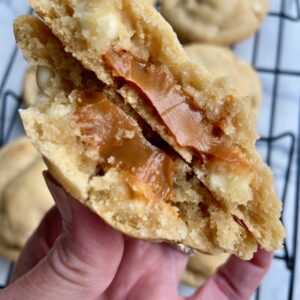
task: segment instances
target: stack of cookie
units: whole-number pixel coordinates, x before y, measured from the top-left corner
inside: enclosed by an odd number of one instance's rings
[[[132,237],[152,241],[167,241],[171,243],[184,245],[204,253],[215,254],[225,253],[234,254],[244,259],[251,259],[259,244],[268,251],[278,249],[282,244],[285,230],[280,222],[281,204],[275,192],[272,174],[255,150],[256,127],[249,103],[228,86],[225,80],[213,79],[210,72],[203,66],[198,65],[188,58],[172,29],[151,5],[142,0],[43,0],[31,0],[32,7],[42,20],[32,16],[22,16],[15,21],[14,30],[17,43],[27,60],[33,65],[46,67],[53,76],[43,87],[44,95],[35,105],[20,112],[26,132],[44,157],[51,174],[72,196],[88,207],[114,228]]]
[[[269,0],[230,0],[226,1],[220,0],[187,1],[175,0],[161,0],[161,13],[172,26],[182,43],[185,44],[185,49],[188,55],[196,62],[204,66],[212,73],[215,78],[225,77],[229,83],[241,97],[248,97],[254,114],[258,117],[262,96],[262,86],[258,75],[251,65],[236,56],[227,46],[238,43],[252,35],[258,30],[261,23],[267,15],[269,4]],[[190,260],[186,272],[183,277],[183,282],[196,287],[204,283],[206,279],[212,275],[218,267],[226,261],[228,257],[227,255],[215,256],[215,257],[202,254],[195,254]]]
[[[187,46],[186,50],[193,59],[199,62],[199,67],[188,59],[170,28],[145,1],[111,1],[112,5],[107,5],[108,1],[66,1],[31,1],[38,14],[44,21],[28,16],[22,17],[15,22],[16,39],[26,58],[34,65],[45,66],[55,75],[44,87],[45,95],[37,105],[22,112],[22,116],[26,130],[48,162],[50,171],[73,196],[77,198],[115,228],[131,236],[152,241],[167,241],[186,245],[210,254],[226,252],[245,258],[250,258],[258,243],[264,244],[267,250],[272,250],[281,244],[283,232],[277,221],[280,212],[279,202],[274,194],[270,175],[253,153],[254,137],[250,129],[255,127],[250,111],[249,99],[254,111],[258,111],[260,99],[260,85],[255,73],[251,68],[226,49],[203,45]],[[220,263],[211,262],[204,273],[204,262],[208,262],[208,257],[198,261],[199,256],[192,259],[189,265],[191,272],[203,273],[204,279],[211,274]],[[236,90],[238,97],[228,89],[224,80],[209,81],[209,75],[203,66],[210,70],[215,78],[226,76]],[[169,170],[174,166],[174,175],[170,176]],[[241,156],[236,155],[240,148],[244,150]],[[70,11],[82,12],[70,16]],[[225,5],[237,5],[237,1]],[[107,23],[112,24],[109,33]],[[160,158],[148,160],[148,156]]]
[[[41,157],[31,143],[27,137],[22,137],[2,148],[0,152],[0,255],[14,262],[18,257],[22,248],[33,231],[36,228],[46,211],[53,205],[53,201],[42,176],[42,171],[46,169]]]

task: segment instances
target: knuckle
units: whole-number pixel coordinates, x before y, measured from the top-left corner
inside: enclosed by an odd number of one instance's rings
[[[54,247],[50,252],[47,258],[49,267],[54,275],[60,280],[62,280],[68,283],[68,285],[84,294],[86,296],[90,294],[91,288],[93,284],[94,278],[90,273],[91,268],[84,263],[72,250],[68,245],[68,241],[66,241],[64,235],[56,242]]]

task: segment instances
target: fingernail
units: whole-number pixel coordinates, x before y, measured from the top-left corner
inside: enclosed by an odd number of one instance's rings
[[[51,194],[52,195],[61,215],[62,218],[65,224],[69,226],[72,222],[73,217],[72,206],[70,202],[71,201],[68,196],[68,195],[65,191],[49,173],[50,172],[43,172],[43,176]]]

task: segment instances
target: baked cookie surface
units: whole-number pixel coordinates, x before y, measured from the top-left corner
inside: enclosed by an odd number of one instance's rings
[[[34,8],[47,25],[33,17],[25,16],[15,22],[15,33],[18,44],[26,58],[33,64],[47,66],[55,76],[44,89],[45,97],[35,106],[21,112],[26,131],[44,157],[51,173],[72,195],[94,211],[115,228],[131,236],[152,241],[168,241],[185,245],[203,252],[216,254],[224,252],[233,253],[243,258],[251,258],[259,242],[265,250],[280,247],[284,234],[284,230],[279,220],[281,205],[275,193],[271,172],[262,162],[255,149],[256,134],[254,117],[248,113],[250,105],[238,98],[224,80],[215,80],[205,67],[192,62],[181,47],[172,29],[154,9],[143,1],[117,1],[31,1]],[[134,148],[131,155],[124,157],[122,152],[116,151],[115,145],[119,143],[121,148],[135,138],[141,147]],[[138,158],[143,147],[151,154],[141,164]],[[123,130],[113,131],[115,119],[121,119]],[[105,122],[105,109],[118,118]],[[146,168],[144,163],[153,157],[157,157]],[[108,138],[112,139],[109,147],[104,147]]]
[[[22,137],[7,145],[0,149],[0,190],[2,191],[7,184],[11,181],[24,169],[28,166],[38,157],[38,153],[28,138]]]
[[[228,45],[237,43],[255,33],[261,23],[267,14],[269,6],[269,0],[230,0],[226,1],[220,0],[208,0],[200,1],[194,0],[190,1],[180,0],[162,0],[161,5],[161,13],[166,19],[171,24],[181,40],[185,42],[203,42],[224,45]]]
[[[154,5],[158,2],[155,0],[145,0],[147,1],[152,5]]]
[[[257,117],[260,108],[262,95],[262,88],[260,79],[256,71],[244,60],[238,57],[230,50],[224,47],[205,44],[191,44],[184,47],[185,50],[190,58],[194,61],[206,67],[216,77],[227,77],[230,83],[234,88],[240,97],[250,97],[251,105],[254,113]]]
[[[23,137],[14,141],[0,150],[0,176],[1,180],[0,185],[0,254],[11,260],[15,261],[30,235],[37,226],[48,209],[53,205],[53,201],[47,188],[42,175],[42,171],[47,169],[40,155],[27,138]]]

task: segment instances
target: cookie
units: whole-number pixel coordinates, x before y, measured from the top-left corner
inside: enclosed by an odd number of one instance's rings
[[[6,245],[7,244],[2,244],[0,240],[0,255],[8,260],[12,262],[16,262],[20,254],[20,248],[12,246]]]
[[[185,42],[200,42],[224,45],[228,45],[237,43],[245,39],[255,33],[266,16],[269,8],[269,0],[205,0],[201,1],[193,0],[189,1],[175,0],[161,0],[161,13],[172,26],[180,39]]]
[[[184,47],[185,51],[192,60],[204,66],[213,73],[215,77],[227,77],[230,83],[235,89],[240,97],[244,97],[249,96],[250,98],[252,109],[256,116],[258,115],[261,103],[262,93],[262,86],[258,75],[254,69],[246,62],[237,56],[230,50],[224,47],[205,44],[191,44]]]
[[[151,5],[155,5],[157,1],[155,0],[145,0],[148,1]]]
[[[89,1],[65,1],[31,1],[32,6],[44,22],[32,16],[23,16],[15,22],[14,29],[17,42],[27,60],[33,64],[48,67],[55,77],[44,86],[44,97],[34,106],[20,112],[27,133],[44,157],[50,172],[64,187],[67,191],[116,229],[128,235],[145,240],[178,243],[205,253],[219,254],[224,252],[233,253],[244,259],[252,257],[258,243],[265,249],[271,250],[281,246],[285,230],[280,222],[281,204],[275,192],[271,171],[262,161],[255,149],[256,127],[249,103],[242,101],[223,79],[214,80],[209,71],[189,59],[169,25],[152,6],[141,0]]]
[[[19,173],[30,165],[39,155],[35,148],[27,137],[22,137],[3,147],[0,151],[0,191],[2,191],[8,183],[12,181]]]
[[[228,253],[215,256],[211,256],[199,253],[196,253],[190,257],[187,268],[182,278],[182,282],[190,286],[198,288],[211,276],[215,273],[218,268],[226,262],[229,257]]]
[[[36,69],[38,68],[31,66],[33,67],[28,68],[24,76],[23,87],[22,97],[24,102],[26,106],[30,106],[34,104],[40,92],[40,90],[37,84],[36,79]]]
[[[44,181],[42,173],[46,168],[41,157],[33,146],[32,146],[27,138],[21,138],[2,148],[0,154],[0,173],[2,181],[0,187],[0,255],[4,256],[10,260],[15,261],[26,241],[33,231],[37,226],[48,209],[53,205],[53,201]]]

